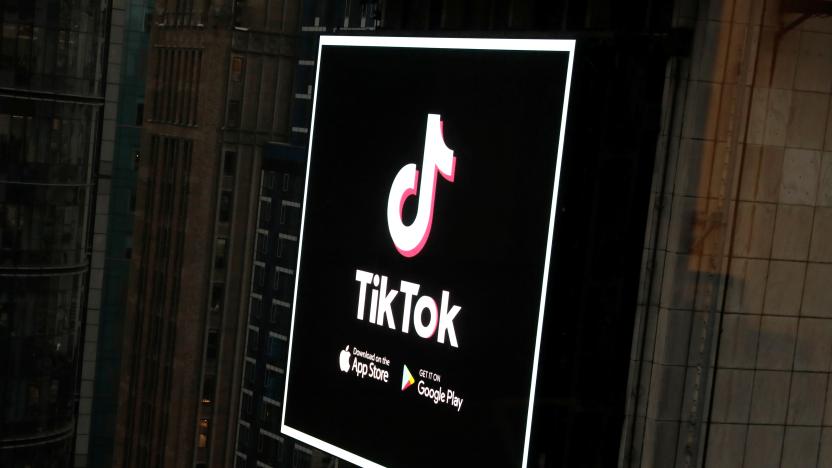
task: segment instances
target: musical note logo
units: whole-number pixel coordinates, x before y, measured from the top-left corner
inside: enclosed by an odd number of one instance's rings
[[[388,228],[396,250],[405,257],[413,257],[421,251],[427,240],[432,226],[437,173],[453,184],[454,179],[456,160],[452,150],[445,145],[443,134],[443,123],[439,114],[428,114],[422,165],[422,177],[419,181],[419,171],[415,163],[410,163],[401,168],[394,178],[388,198],[387,211]],[[409,196],[418,196],[417,214],[411,225],[405,225],[402,219],[402,213],[405,201]]]

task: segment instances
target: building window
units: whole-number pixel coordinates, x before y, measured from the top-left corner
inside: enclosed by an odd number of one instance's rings
[[[198,444],[199,448],[206,448],[208,443],[209,423],[208,419],[203,418],[199,420],[199,431]]]
[[[246,361],[245,365],[244,376],[246,383],[251,386],[254,384],[255,376],[255,364],[250,361]]]
[[[236,157],[236,153],[232,151],[226,151],[224,154],[224,174],[229,176],[235,174]]]
[[[290,180],[290,176],[288,173],[284,173],[286,174],[283,174],[283,179],[282,188],[283,192],[287,192],[289,190]]]
[[[273,287],[275,291],[280,291],[281,285],[282,276],[280,269],[276,267],[275,269],[274,276],[274,282]]]
[[[272,357],[274,345],[272,338],[274,337],[270,336],[269,336],[266,341],[266,354],[267,356]]]
[[[240,424],[239,429],[239,444],[243,449],[247,449],[249,445],[250,441],[250,431],[249,427],[243,426],[245,425]]]
[[[215,388],[215,376],[211,375],[205,375],[203,383],[203,390],[201,402],[204,404],[211,404],[213,399]]]
[[[252,413],[252,396],[247,393],[243,393],[242,400],[242,412],[243,416],[249,417]]]
[[[254,271],[254,282],[257,287],[263,287],[265,274],[265,269],[263,265],[255,264]]]
[[[258,252],[264,255],[268,253],[268,233],[257,232],[257,238],[256,243]]]
[[[262,422],[266,422],[268,421],[269,411],[270,413],[269,407],[270,405],[265,401],[261,401],[261,403],[258,409],[258,416],[260,421]]]
[[[229,222],[230,218],[231,209],[232,201],[232,192],[227,190],[223,190],[221,194],[220,200],[219,215],[219,222],[224,223]]]
[[[267,227],[271,220],[271,202],[267,200],[261,200],[259,205],[260,215],[260,227]]]
[[[255,320],[259,320],[261,316],[261,300],[252,296],[250,306],[251,315]]]
[[[219,331],[214,329],[215,330],[209,330],[207,338],[207,347],[206,354],[207,358],[213,360],[217,359],[218,355],[219,341]]]
[[[272,189],[274,186],[275,172],[271,171],[265,171],[263,177],[263,184],[265,188]]]
[[[282,342],[278,337],[270,335],[267,341],[267,348],[266,352],[269,357],[273,359],[279,359],[280,350]]]
[[[280,308],[279,304],[275,303],[274,302],[271,306],[270,315],[269,319],[271,323],[277,323],[278,318],[280,315]]]
[[[153,80],[156,84],[151,90],[152,102],[150,118],[154,120],[182,125],[196,125],[197,119],[198,99],[202,51],[194,49],[186,48],[154,47],[151,56],[156,58],[156,74]]]
[[[267,367],[264,382],[265,391],[264,395],[274,400],[279,400],[280,398],[279,393],[283,385],[282,378],[282,374]]]
[[[219,283],[214,283],[212,287],[211,302],[211,309],[212,313],[217,313],[221,311],[223,306],[224,298],[224,289],[223,284]]]
[[[225,270],[227,263],[227,239],[223,238],[217,238],[216,241],[214,264],[215,268],[219,270]]]
[[[143,114],[144,106],[143,102],[140,102],[136,104],[136,116],[135,125],[140,127],[143,123]]]
[[[285,455],[285,444],[284,440],[279,440],[277,446],[277,460],[283,460]]]
[[[229,100],[228,102],[227,127],[231,128],[235,128],[239,126],[240,112],[240,102],[237,100]]]
[[[282,258],[283,254],[284,246],[284,239],[280,237],[278,237],[276,248],[276,252],[275,253],[277,258]]]
[[[231,77],[232,81],[237,82],[241,81],[244,69],[245,61],[243,57],[237,56],[233,56],[231,66]]]
[[[248,347],[251,352],[256,352],[259,347],[259,331],[250,327],[248,335]]]
[[[292,465],[293,468],[306,468],[311,467],[311,455],[303,451],[295,449],[293,454],[293,458]]]
[[[273,286],[276,293],[276,298],[283,300],[289,299],[292,287],[291,278],[293,271],[282,267],[275,267],[274,285]]]

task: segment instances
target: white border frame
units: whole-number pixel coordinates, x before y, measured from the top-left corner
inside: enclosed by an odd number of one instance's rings
[[[575,48],[575,40],[547,39],[445,38],[431,37],[340,36],[339,36],[321,36],[318,47],[312,112],[308,148],[306,176],[304,190],[297,264],[295,271],[295,289],[293,294],[291,323],[281,423],[281,433],[362,467],[383,467],[377,463],[286,425],[285,418],[288,396],[297,294],[299,281],[307,196],[315,122],[322,46],[394,47],[405,48],[493,50],[540,51],[569,52],[563,106],[558,141],[556,166],[543,275],[541,296],[536,334],[530,392],[524,441],[522,468],[527,466],[539,360],[540,345],[548,281],[559,186],[563,148]]]

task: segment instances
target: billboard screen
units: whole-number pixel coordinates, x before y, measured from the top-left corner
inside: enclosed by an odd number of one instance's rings
[[[545,309],[566,113],[575,43],[570,40],[482,39],[323,36],[319,48],[294,302],[283,410],[283,433],[361,466],[393,466],[526,465],[543,316],[569,312]]]

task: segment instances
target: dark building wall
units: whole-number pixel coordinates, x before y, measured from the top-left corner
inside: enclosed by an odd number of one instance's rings
[[[239,421],[236,431],[236,451],[235,466],[255,466],[258,460],[273,466],[290,462],[292,454],[290,442],[280,435],[280,420],[291,313],[291,305],[300,218],[300,201],[302,197],[305,168],[305,153],[303,148],[285,145],[269,144],[264,148],[263,167],[258,204],[258,218],[254,251],[254,265],[249,297]]]
[[[832,366],[832,297],[829,293],[832,254],[832,121],[828,114],[832,83],[832,21],[829,2],[768,1],[764,2],[696,1],[677,1],[672,23],[693,31],[692,54],[672,60],[666,78],[662,123],[653,181],[649,227],[646,231],[628,398],[628,419],[622,445],[622,464],[629,466],[832,466]]]
[[[34,464],[40,466],[63,466],[69,462],[75,429],[77,378],[80,372],[84,310],[89,263],[88,252],[94,171],[98,158],[98,137],[103,97],[105,34],[109,19],[107,4],[96,1],[4,2],[0,16],[3,30],[0,39],[0,244],[0,448],[0,465],[13,467]]]
[[[161,461],[170,466],[226,466],[232,462],[235,432],[226,428],[236,426],[251,267],[260,169],[260,146],[264,141],[287,139],[290,132],[289,103],[294,65],[294,35],[298,26],[298,2],[183,3],[157,2],[153,16],[137,198],[133,257],[124,344],[123,376],[115,463],[120,466],[144,466]],[[167,211],[168,189],[173,192],[173,211]]]
[[[121,358],[122,328],[126,305],[130,260],[132,255],[133,213],[135,206],[135,188],[142,122],[149,28],[148,15],[153,5],[145,0],[117,0],[112,2],[108,55],[108,68],[101,138],[101,153],[99,166],[96,207],[91,256],[91,276],[97,279],[89,285],[84,352],[75,453],[75,467],[111,467],[112,461]]]
[[[117,451],[116,462],[125,466],[141,466],[159,461],[175,466],[193,464],[196,417],[199,401],[202,331],[207,318],[210,270],[207,260],[210,252],[210,236],[205,227],[214,225],[216,199],[215,194],[219,164],[216,127],[221,120],[222,83],[202,78],[215,76],[209,71],[226,68],[227,31],[183,33],[159,28],[152,33],[148,84],[145,107],[146,119],[140,158],[130,291],[128,295],[128,314],[125,322],[123,374],[117,443],[122,444]]]

